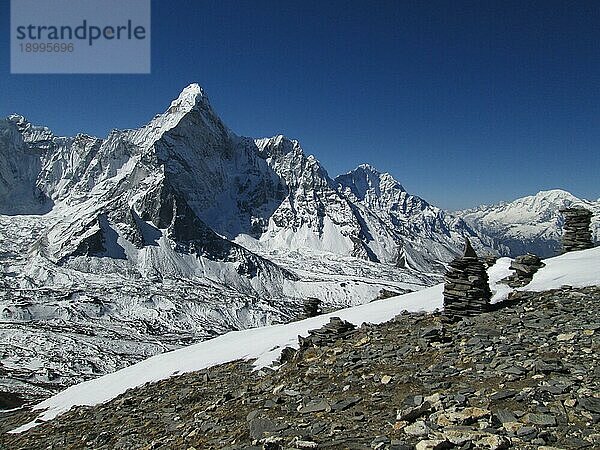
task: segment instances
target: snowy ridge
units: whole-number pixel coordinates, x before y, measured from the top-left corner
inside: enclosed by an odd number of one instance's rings
[[[481,253],[502,253],[505,249],[501,247],[496,248],[496,243],[490,238],[482,234],[478,234],[461,220],[448,214],[417,196],[409,194],[389,173],[381,173],[369,165],[365,164],[346,174],[338,176],[335,180],[341,193],[354,204],[366,229],[365,234],[369,236],[368,245],[379,260],[401,266],[419,269],[443,271],[443,263],[447,263],[460,254],[466,236]]]
[[[515,256],[530,252],[546,257],[558,254],[560,250],[560,238],[562,234],[563,218],[559,211],[564,208],[575,206],[582,206],[593,212],[592,225],[593,235],[596,242],[600,242],[600,202],[581,199],[564,190],[556,189],[547,191],[541,191],[535,195],[523,197],[511,202],[503,202],[496,205],[486,205],[471,209],[460,211],[454,213],[480,233],[491,236],[509,249],[508,255]]]
[[[255,360],[254,364],[257,369],[270,365],[277,360],[283,348],[289,346],[298,348],[297,336],[307,336],[309,330],[318,328],[328,322],[331,317],[336,316],[358,325],[367,322],[376,324],[390,320],[402,311],[432,311],[443,306],[443,285],[441,284],[421,291],[387,299],[288,324],[228,333],[211,340],[172,352],[156,356],[112,374],[72,387],[37,405],[34,409],[42,411],[38,419],[16,429],[13,433],[23,432],[39,424],[38,420],[47,421],[77,405],[93,405],[108,401],[131,388],[187,372],[202,370],[211,366],[241,359]],[[576,252],[545,260],[546,266],[538,271],[530,284],[520,289],[537,291],[557,288],[566,284],[578,287],[600,285],[600,274],[595,270],[600,260],[600,248]],[[488,272],[492,287],[497,286],[498,276],[503,276],[507,260],[503,258],[500,267],[491,267]]]

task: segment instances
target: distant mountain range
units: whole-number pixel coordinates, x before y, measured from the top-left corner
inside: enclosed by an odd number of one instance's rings
[[[563,219],[560,209],[576,206],[581,206],[593,212],[592,223],[593,238],[596,242],[600,242],[600,200],[590,201],[578,198],[566,191],[557,190],[542,191],[534,195],[525,197],[509,202],[505,202],[495,205],[478,207],[454,213],[459,216],[479,233],[489,236],[509,249],[508,256],[516,256],[530,252],[542,257],[549,257],[560,253],[561,247],[560,240],[562,235]]]
[[[218,118],[203,90],[196,83],[185,88],[166,110],[140,129],[112,131],[105,139],[84,135],[62,138],[16,114],[0,122],[0,260],[3,266],[0,287],[0,388],[42,397],[59,387],[114,370],[150,355],[228,331],[293,319],[300,311],[302,299],[313,295],[332,308],[367,302],[381,296],[419,289],[439,281],[447,263],[461,253],[466,236],[480,253],[511,255],[533,251],[545,256],[556,253],[562,224],[558,208],[579,203],[598,213],[600,203],[578,199],[563,191],[548,191],[510,203],[448,213],[407,192],[392,176],[365,165],[332,179],[314,156],[305,155],[299,143],[282,136],[258,139],[237,136]],[[599,227],[597,215],[594,223],[596,239]]]

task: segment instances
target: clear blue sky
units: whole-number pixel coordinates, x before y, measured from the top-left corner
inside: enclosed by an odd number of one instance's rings
[[[0,42],[0,117],[15,111],[66,136],[82,131],[104,137],[111,128],[138,127],[166,108],[183,87],[194,81],[202,84],[225,123],[238,134],[259,137],[281,133],[301,141],[306,152],[316,155],[333,177],[365,161],[393,174],[409,190],[442,207],[451,209],[515,198],[549,188],[564,188],[581,197],[600,198],[600,3],[596,1],[363,1],[222,1],[152,1],[152,75],[9,75],[8,31]],[[0,29],[9,30],[8,1],[0,10]]]

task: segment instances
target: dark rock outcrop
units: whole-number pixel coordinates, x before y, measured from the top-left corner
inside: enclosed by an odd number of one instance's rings
[[[329,323],[318,329],[314,330],[309,330],[309,336],[305,338],[299,336],[300,348],[307,348],[313,346],[321,346],[327,343],[332,343],[339,339],[345,338],[354,331],[356,327],[351,323],[343,320],[338,317],[332,317]]]
[[[477,255],[471,244],[469,239],[467,238],[465,238],[465,244],[464,257],[472,257],[477,258]]]
[[[318,316],[322,313],[321,304],[321,300],[316,298],[310,297],[305,299],[303,305],[303,318],[309,318]]]
[[[490,268],[491,267],[497,262],[498,258],[497,256],[490,254],[488,254],[481,257],[481,259],[483,263],[486,268]]]

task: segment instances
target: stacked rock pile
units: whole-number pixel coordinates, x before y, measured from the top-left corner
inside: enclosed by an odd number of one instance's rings
[[[309,330],[309,336],[305,338],[299,336],[300,347],[305,348],[313,346],[321,346],[328,343],[333,343],[338,339],[347,337],[354,332],[356,328],[354,324],[343,320],[338,317],[332,317],[329,323],[318,329],[314,330]]]
[[[524,286],[530,282],[534,275],[540,268],[546,266],[537,255],[530,254],[518,256],[511,262],[510,269],[514,270],[514,274],[506,278],[504,282],[512,287],[519,287]]]
[[[450,267],[445,276],[444,299],[444,311],[447,316],[454,317],[472,316],[487,311],[491,296],[491,292],[488,283],[488,277],[485,265],[479,260],[468,239],[466,239],[466,243],[464,256],[455,259],[450,263]]]
[[[303,318],[308,318],[315,317],[321,314],[322,310],[320,306],[321,302],[319,299],[310,297],[305,299],[303,305]]]
[[[564,252],[588,249],[593,247],[592,236],[590,226],[592,214],[589,210],[580,207],[564,209],[560,211],[564,216],[565,220],[563,238],[562,243]]]

